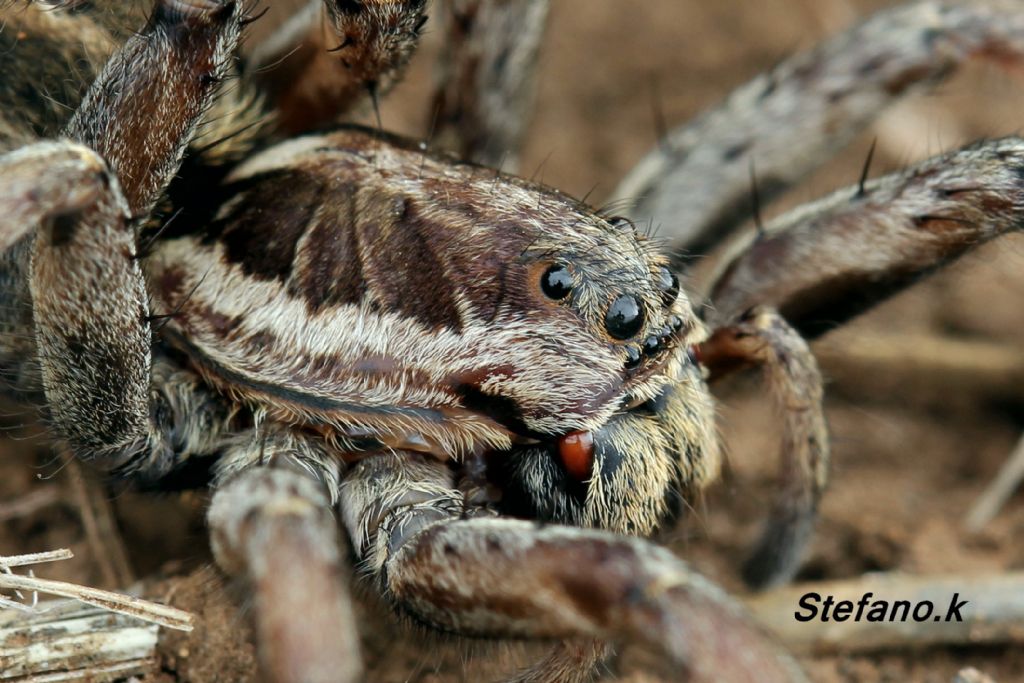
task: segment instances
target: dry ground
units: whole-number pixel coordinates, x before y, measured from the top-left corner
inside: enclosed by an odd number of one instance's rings
[[[691,117],[752,75],[885,2],[864,0],[642,0],[555,0],[541,67],[539,106],[521,168],[576,196],[592,190],[597,202],[656,139],[655,110],[671,125]],[[919,574],[974,574],[1024,568],[1024,494],[1018,495],[981,534],[962,531],[962,515],[996,471],[1024,427],[1024,394],[996,400],[982,387],[963,391],[935,376],[914,376],[886,366],[845,378],[837,366],[828,405],[835,446],[834,482],[824,501],[821,523],[800,580],[851,578],[870,571],[897,570]],[[837,349],[884,332],[898,348],[921,333],[1020,346],[1024,340],[1024,239],[1019,236],[990,245],[821,342]],[[1024,80],[988,66],[970,66],[934,93],[912,98],[888,113],[841,156],[778,204],[767,208],[769,214],[855,180],[872,137],[878,139],[877,173],[980,137],[1013,133],[1024,124]],[[673,547],[693,565],[731,590],[742,590],[735,571],[771,496],[776,424],[752,385],[738,384],[722,395],[721,426],[728,446],[729,472],[691,519],[671,536]],[[79,521],[61,462],[21,433],[0,444],[0,505],[44,487],[56,487],[61,501],[0,525],[0,555],[71,546],[78,559],[47,568],[47,575],[103,587],[126,569],[99,560]],[[109,494],[133,575],[181,576],[209,562],[201,519],[205,494],[139,495],[115,483]],[[239,644],[245,622],[231,609],[214,572],[201,569],[186,580],[171,580],[156,592],[205,612],[204,627],[196,639],[168,643],[169,665],[183,681],[241,681],[250,672],[247,646]],[[945,648],[804,659],[814,681],[949,681],[957,669],[971,663],[1004,683],[1024,680],[1024,652],[1010,646]],[[377,681],[483,681],[475,665],[505,652],[476,643],[458,644],[411,636],[370,606],[364,621],[371,629],[365,646]],[[429,91],[431,59],[438,37],[431,33],[409,76],[383,110],[384,126],[421,136],[427,126],[422,103]]]

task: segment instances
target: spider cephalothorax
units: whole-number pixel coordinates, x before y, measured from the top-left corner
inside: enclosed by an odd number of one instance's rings
[[[157,308],[176,312],[163,331],[211,383],[279,422],[318,430],[350,457],[393,448],[429,453],[441,460],[480,457],[490,465],[491,483],[511,484],[534,505],[569,487],[582,499],[591,479],[596,490],[588,512],[577,512],[568,499],[538,513],[552,520],[649,533],[662,518],[671,493],[715,471],[711,413],[704,383],[688,359],[687,348],[699,340],[702,328],[663,261],[627,221],[609,221],[574,201],[545,188],[398,144],[392,139],[352,129],[274,146],[234,170],[213,198],[213,215],[192,214],[187,204],[172,220],[145,265]],[[575,431],[596,434],[596,469],[569,474],[556,441]],[[635,440],[649,438],[656,457],[638,457]],[[658,426],[636,424],[638,413],[662,417]],[[671,412],[651,408],[652,402],[689,405]]]
[[[652,648],[695,681],[802,681],[796,663],[761,634],[733,601],[665,550],[643,539],[681,511],[719,470],[712,404],[705,381],[746,366],[763,367],[783,425],[782,491],[746,573],[753,585],[784,581],[795,573],[827,478],[828,449],[818,368],[798,330],[824,331],[819,315],[858,287],[867,293],[860,309],[979,242],[1021,225],[1024,143],[1011,138],[927,162],[909,173],[859,187],[767,227],[737,252],[697,318],[664,256],[624,218],[609,217],[553,190],[380,133],[336,124],[337,116],[382,94],[400,73],[425,22],[423,0],[314,0],[238,66],[234,60],[247,9],[234,0],[157,0],[148,21],[134,24],[139,7],[97,0],[50,10],[25,2],[0,10],[13,39],[0,53],[17,75],[0,72],[0,256],[0,387],[13,398],[44,404],[42,415],[76,455],[151,485],[212,461],[211,547],[220,566],[253,586],[257,639],[266,677],[275,681],[357,681],[362,677],[356,620],[345,584],[344,530],[360,568],[400,612],[430,627],[466,635],[571,640],[516,681],[590,681],[612,641]],[[514,145],[536,48],[545,0],[450,0],[447,82],[438,95],[440,135],[471,156]],[[865,89],[895,95],[932,71],[920,67],[946,30],[967,50],[1004,53],[1024,41],[1011,31],[1020,8],[990,0],[959,12],[925,1],[891,17],[927,50]],[[840,108],[857,124],[865,119],[855,87],[828,69],[868,76],[892,51],[885,32],[868,23],[854,60],[827,52],[824,67],[783,67],[695,125],[738,130],[753,100],[767,112],[788,112],[793,86],[822,75],[850,86],[812,111]],[[671,198],[712,206],[707,225],[695,226],[701,244],[723,238],[721,199],[735,192],[735,161],[746,163],[752,142],[717,149],[715,136],[693,135],[637,171],[644,198],[631,211],[662,205],[674,171],[651,181],[650,169],[720,158],[723,171],[710,188]],[[797,166],[826,148],[831,121],[778,154]],[[56,74],[80,74],[78,86],[59,80],[67,116],[27,85]],[[66,45],[75,31],[90,49]]]

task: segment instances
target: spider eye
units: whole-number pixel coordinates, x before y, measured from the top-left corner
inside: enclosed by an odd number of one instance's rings
[[[608,223],[614,228],[619,228],[628,227],[635,232],[636,228],[635,224],[629,219],[623,216],[614,216],[607,219]]]
[[[541,286],[542,290],[547,297],[551,299],[558,300],[565,298],[570,293],[572,286],[572,277],[567,267],[560,264],[555,264],[548,268],[541,277]]]
[[[648,336],[643,343],[643,352],[648,355],[654,356],[664,348],[662,339],[656,336]]]
[[[627,339],[636,335],[642,327],[644,319],[638,300],[633,295],[620,295],[612,303],[607,312],[605,319],[605,326],[609,334],[616,339]]]
[[[680,290],[680,286],[677,276],[667,268],[663,267],[659,270],[658,276],[657,285],[662,297],[662,302],[665,307],[671,306],[677,300]]]

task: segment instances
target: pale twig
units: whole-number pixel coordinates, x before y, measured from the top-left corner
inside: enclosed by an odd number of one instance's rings
[[[178,609],[118,593],[78,585],[60,581],[9,574],[0,574],[0,589],[31,591],[67,597],[114,612],[132,616],[170,628],[186,631],[192,630],[193,617],[188,613]]]
[[[96,680],[100,681],[113,680],[139,683],[140,679],[136,676],[125,679],[124,676],[130,674],[142,674],[151,673],[157,669],[157,659],[139,659],[126,661],[108,665],[92,665],[80,670],[67,672],[61,671],[45,673],[25,679],[17,679],[22,683],[78,683]]]
[[[134,617],[170,628],[186,631],[191,631],[193,617],[187,612],[130,596],[69,583],[30,576],[23,576],[10,573],[10,567],[73,557],[69,550],[64,549],[50,552],[8,557],[0,557],[0,590],[8,590],[50,594],[70,598],[114,612]]]
[[[16,600],[13,600],[0,596],[0,608],[11,609],[31,614],[36,613],[38,609],[34,606],[25,604]]]
[[[996,683],[994,679],[987,675],[972,667],[968,667],[959,671],[954,679],[953,683]]]
[[[13,556],[0,556],[0,574],[13,574],[11,567],[16,567],[73,558],[73,553],[68,549],[59,549],[57,550]],[[23,611],[32,612],[37,610],[38,594],[33,591],[30,605],[0,596],[0,604]],[[20,591],[15,591],[15,596],[20,600],[25,600],[24,596]]]
[[[59,549],[57,550],[11,556],[0,556],[0,570],[29,565],[38,564],[55,561],[70,559],[74,557],[73,553],[68,549]]]
[[[158,668],[156,647],[159,635],[159,627],[71,600],[58,600],[48,604],[46,612],[0,612],[0,679],[45,683],[122,679],[129,676],[154,673]]]
[[[1024,434],[1020,440],[1014,450],[1004,463],[999,473],[977,500],[966,517],[965,522],[966,528],[971,531],[979,531],[995,517],[1024,479]]]

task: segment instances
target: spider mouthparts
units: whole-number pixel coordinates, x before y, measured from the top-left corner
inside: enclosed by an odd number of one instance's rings
[[[559,456],[567,472],[576,479],[582,481],[590,478],[593,466],[594,444],[593,434],[588,431],[575,431],[560,437],[557,442]]]

